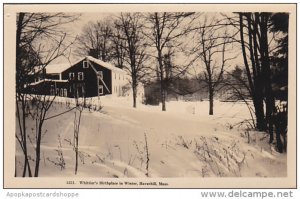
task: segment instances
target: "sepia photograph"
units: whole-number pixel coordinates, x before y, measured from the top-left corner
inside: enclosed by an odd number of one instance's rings
[[[97,4],[65,5],[61,4],[19,5],[4,5],[4,174],[4,187],[11,188],[53,188],[57,187],[76,188],[187,188],[216,187],[295,188],[296,181],[296,4],[235,4],[231,5],[187,4],[147,4]]]

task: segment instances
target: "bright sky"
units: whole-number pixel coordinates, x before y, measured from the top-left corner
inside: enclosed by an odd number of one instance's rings
[[[77,20],[72,23],[64,25],[64,27],[63,27],[68,34],[70,35],[69,40],[73,40],[75,37],[80,35],[82,31],[82,29],[87,23],[91,21],[94,22],[98,20],[100,20],[113,15],[112,13],[81,13],[81,16]],[[54,61],[53,63],[60,63],[69,61],[66,58],[62,57]],[[72,62],[79,59],[79,58],[73,55],[73,56],[70,57],[71,61]]]
[[[112,15],[114,14],[110,13],[81,13],[81,15],[79,19],[71,24],[69,24],[67,28],[69,29],[71,33],[75,36],[80,34],[83,27],[85,25],[89,22],[91,21],[95,22],[95,21],[103,19]]]

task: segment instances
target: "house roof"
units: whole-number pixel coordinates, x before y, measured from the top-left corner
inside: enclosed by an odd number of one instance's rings
[[[73,65],[70,63],[64,63],[62,64],[52,64],[45,67],[47,75],[48,74],[50,74],[61,73]]]
[[[106,68],[115,72],[125,73],[125,71],[121,69],[116,67],[111,64],[95,58],[91,56],[87,56],[86,58],[91,61]]]
[[[61,73],[72,66],[81,61],[83,58],[81,59],[76,61],[72,63],[71,62],[65,63],[49,64],[45,66],[41,65],[35,66],[33,67],[32,71],[30,71],[29,75],[31,75],[35,74],[39,72],[44,68],[47,74],[57,74]]]
[[[88,57],[82,58],[72,63],[71,62],[67,63],[55,64],[50,64],[45,67],[47,75],[48,74],[57,74],[61,73],[66,70],[72,66],[85,59],[86,59],[95,63],[99,65],[115,72],[124,73],[126,72],[121,69],[116,67],[111,64],[95,58],[90,56],[86,56]]]
[[[37,85],[43,82],[64,82],[64,83],[69,81],[67,80],[60,80],[46,79],[41,79],[43,80],[39,80],[39,81],[28,84],[28,86],[30,86]]]
[[[52,64],[45,67],[47,75],[48,74],[53,74],[60,73],[69,68],[70,66],[71,68],[71,64],[69,63],[66,63],[62,64]]]

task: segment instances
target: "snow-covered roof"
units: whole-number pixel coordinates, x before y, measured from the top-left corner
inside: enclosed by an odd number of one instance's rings
[[[61,73],[69,68],[74,65],[83,60],[85,58],[82,58],[74,62],[62,63],[57,64],[53,64],[47,65],[45,69],[46,69],[46,73],[48,74]]]
[[[121,69],[116,67],[111,64],[95,58],[91,56],[86,56],[88,57],[82,58],[76,61],[71,63],[72,62],[64,63],[54,64],[50,64],[45,67],[47,75],[48,74],[57,74],[61,73],[66,70],[72,66],[85,59],[86,59],[104,67],[115,72],[124,73],[126,72]],[[39,66],[38,68],[40,68]]]
[[[57,73],[61,73],[66,70],[70,67],[73,66],[69,63],[64,63],[62,64],[53,64],[46,66],[46,73],[49,74]]]
[[[95,58],[91,56],[87,56],[86,58],[91,61],[106,68],[115,72],[125,73],[125,71],[121,69],[116,67],[111,64]]]
[[[46,79],[42,79],[39,81],[28,84],[28,86],[38,85],[39,84],[43,82],[68,82],[68,80],[60,80]]]

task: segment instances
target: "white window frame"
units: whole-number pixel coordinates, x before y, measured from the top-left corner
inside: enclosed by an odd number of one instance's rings
[[[65,89],[64,87],[64,97],[67,97],[68,96],[67,91],[66,87]]]
[[[84,73],[82,72],[78,72],[78,80],[80,81],[84,80]],[[80,78],[81,77],[83,78]]]
[[[100,95],[104,94],[104,90],[103,85],[99,85],[98,88],[98,95]],[[101,88],[101,93],[100,91]]]
[[[101,85],[102,85],[102,80],[99,76],[98,78],[98,86]]]
[[[70,72],[69,75],[69,80],[74,80],[75,78],[75,73],[74,72]]]
[[[50,88],[50,95],[55,95],[55,90],[54,85],[51,85]]]
[[[100,77],[102,80],[103,78],[103,71],[98,71],[97,73],[99,78]]]
[[[83,61],[83,67],[84,69],[89,68],[89,65],[87,61]]]

